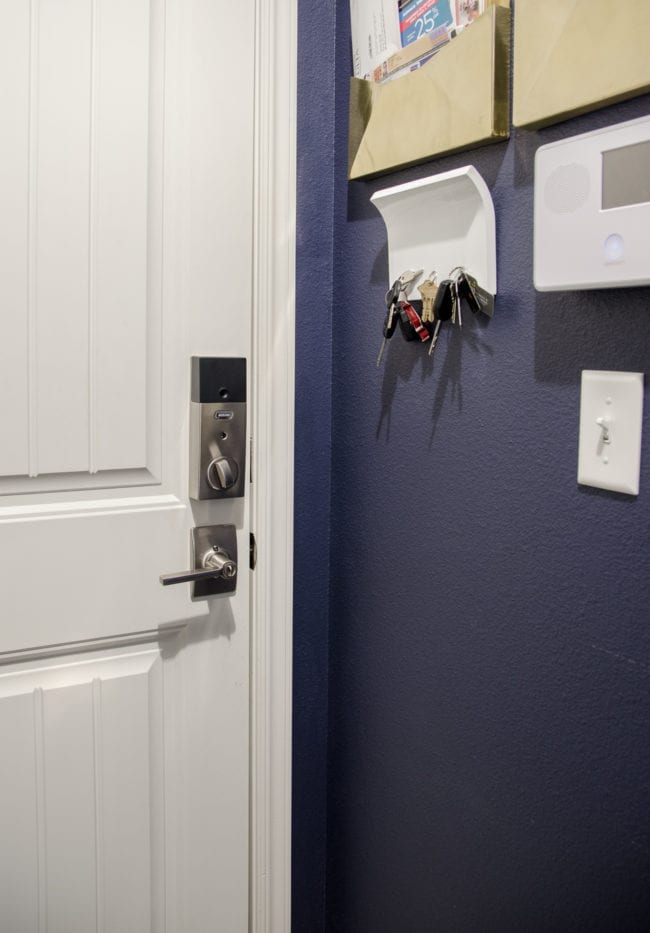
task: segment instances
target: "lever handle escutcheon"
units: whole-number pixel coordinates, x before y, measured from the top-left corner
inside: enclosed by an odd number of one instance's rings
[[[231,560],[227,552],[218,546],[214,546],[204,554],[201,560],[202,567],[193,571],[186,571],[160,575],[160,581],[162,585],[170,585],[188,582],[195,582],[220,578],[231,581],[237,574],[237,564]]]
[[[236,593],[238,570],[237,557],[238,552],[236,526],[222,524],[218,525],[202,525],[190,529],[190,557],[189,562],[191,569],[179,572],[160,575],[160,583],[165,586],[183,583],[191,583],[190,597],[192,601],[208,597]]]

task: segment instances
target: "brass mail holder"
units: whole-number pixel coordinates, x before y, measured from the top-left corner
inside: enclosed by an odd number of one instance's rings
[[[650,91],[650,4],[645,0],[639,3],[625,2],[617,4],[605,0],[517,0],[514,35],[514,81],[513,122],[515,126],[537,128],[561,121]]]
[[[447,154],[509,138],[510,32],[511,12],[508,0],[499,0],[499,4],[490,8],[423,66],[410,74],[382,84],[351,78],[349,134],[349,165],[348,176],[350,180],[371,177]]]

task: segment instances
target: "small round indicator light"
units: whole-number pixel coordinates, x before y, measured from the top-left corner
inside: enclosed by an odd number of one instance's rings
[[[604,244],[605,255],[607,260],[612,261],[617,261],[623,258],[625,250],[625,246],[623,238],[620,234],[615,233],[608,236]]]

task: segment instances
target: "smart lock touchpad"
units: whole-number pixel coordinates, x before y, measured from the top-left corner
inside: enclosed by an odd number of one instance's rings
[[[190,498],[199,499],[231,498],[244,496],[245,487],[246,419],[246,360],[242,358],[226,358],[192,357],[192,381],[190,427]]]

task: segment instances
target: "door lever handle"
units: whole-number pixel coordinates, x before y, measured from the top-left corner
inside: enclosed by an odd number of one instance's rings
[[[226,580],[231,580],[237,575],[237,565],[223,548],[215,545],[204,553],[200,561],[201,567],[192,571],[186,571],[161,575],[159,579],[162,585],[170,585],[188,582],[194,583],[200,581],[219,579]]]
[[[160,583],[164,586],[182,583],[191,583],[191,600],[195,600],[218,595],[231,594],[236,592],[238,568],[237,559],[238,551],[235,525],[201,525],[190,530],[190,570],[160,575]]]

